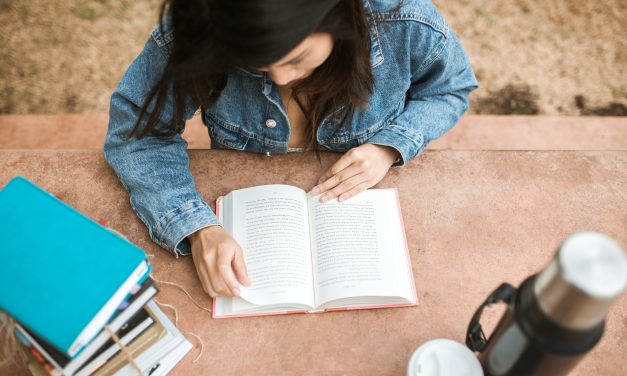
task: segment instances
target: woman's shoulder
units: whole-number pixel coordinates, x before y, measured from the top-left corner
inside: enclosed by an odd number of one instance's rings
[[[171,53],[171,47],[174,37],[174,33],[172,28],[170,16],[166,15],[154,28],[151,34],[151,37],[162,52],[167,56]]]
[[[449,26],[432,1],[428,0],[364,0],[366,11],[377,23],[391,23],[393,28],[395,23],[405,23],[408,21],[418,23],[429,27],[447,37],[449,30]]]

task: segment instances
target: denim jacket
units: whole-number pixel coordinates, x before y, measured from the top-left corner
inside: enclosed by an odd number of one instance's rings
[[[323,119],[316,136],[322,150],[342,152],[364,143],[392,146],[401,156],[394,165],[403,165],[419,154],[428,144],[454,126],[468,106],[468,94],[478,86],[470,63],[457,38],[433,4],[425,0],[404,0],[399,8],[396,0],[364,0],[371,41],[371,63],[375,80],[375,89],[364,111],[357,109],[351,121],[340,124],[335,112]],[[202,228],[221,224],[196,189],[190,169],[186,143],[180,135],[166,140],[150,137],[127,139],[147,92],[159,78],[166,63],[173,36],[166,23],[164,29],[155,28],[140,54],[129,67],[111,97],[109,126],[104,147],[105,157],[129,193],[133,209],[148,228],[151,239],[177,256],[191,253],[187,236]],[[216,103],[202,112],[202,119],[208,129],[213,148],[225,148],[258,153],[287,153],[290,128],[288,118],[277,88],[266,74],[259,74],[237,68],[229,74],[227,85]],[[191,100],[185,114],[187,120],[196,113],[197,107]],[[168,102],[161,119],[171,119],[173,106]]]

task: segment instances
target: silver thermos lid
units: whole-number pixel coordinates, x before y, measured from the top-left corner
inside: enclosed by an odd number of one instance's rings
[[[601,323],[605,318],[612,302],[621,295],[627,285],[627,258],[624,252],[618,244],[606,235],[593,232],[581,232],[571,236],[562,243],[555,257],[546,268],[537,277],[533,286],[533,290],[540,308],[545,315],[555,323],[565,328],[577,330],[584,330],[589,329]]]

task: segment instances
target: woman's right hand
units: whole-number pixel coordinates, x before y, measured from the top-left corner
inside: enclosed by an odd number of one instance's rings
[[[200,280],[204,290],[212,297],[223,296],[239,296],[238,280],[243,286],[251,286],[248,278],[242,249],[227,231],[219,226],[212,226],[201,229],[189,236],[192,250],[193,260]]]

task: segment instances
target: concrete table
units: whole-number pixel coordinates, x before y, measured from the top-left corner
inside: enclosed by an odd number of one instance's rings
[[[517,285],[526,277],[538,271],[548,263],[560,242],[571,233],[584,230],[605,232],[627,248],[627,151],[449,151],[427,151],[407,166],[391,170],[378,187],[398,187],[419,301],[418,307],[216,320],[192,304],[180,290],[163,284],[157,300],[177,306],[182,330],[194,332],[204,340],[205,348],[202,358],[193,365],[192,360],[198,353],[197,347],[173,370],[172,375],[217,375],[276,374],[313,375],[343,374],[358,375],[402,375],[411,354],[423,342],[437,338],[449,338],[463,342],[467,325],[474,311],[494,288],[504,281]],[[98,150],[72,151],[0,150],[0,187],[15,175],[23,175],[95,220],[102,220],[151,254],[156,278],[183,284],[196,299],[210,307],[210,299],[201,291],[191,257],[176,259],[150,241],[145,227],[131,210],[127,194]],[[215,150],[192,150],[190,154],[192,171],[197,180],[198,189],[212,207],[216,197],[235,189],[262,184],[283,183],[310,189],[321,173],[338,158],[339,154],[323,154],[321,164],[310,154],[298,154],[266,156]],[[574,375],[627,375],[627,295],[623,295],[612,307],[603,341],[575,368]],[[26,371],[13,368],[5,372],[20,374]]]
[[[440,138],[429,144],[428,148],[432,150],[604,150],[627,150],[627,117],[543,116],[464,115],[456,126]],[[0,149],[102,149],[108,125],[108,114],[75,114],[73,115],[0,115]],[[209,149],[210,142],[207,130],[198,115],[187,122],[183,135],[190,149]]]

